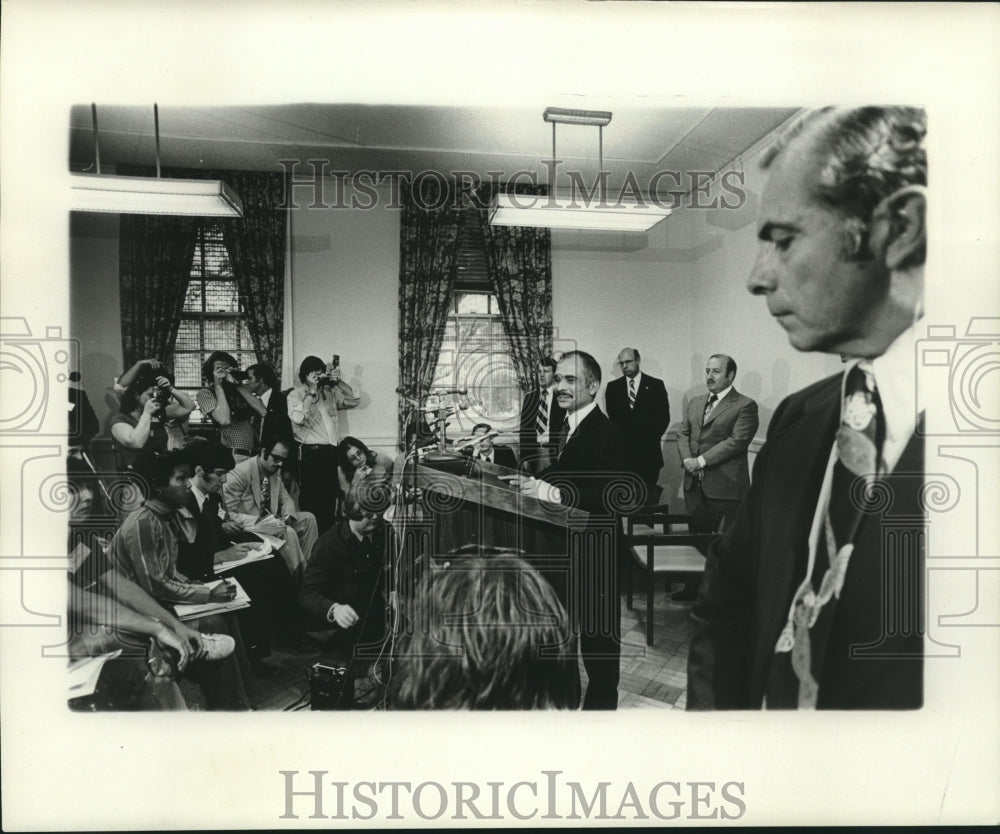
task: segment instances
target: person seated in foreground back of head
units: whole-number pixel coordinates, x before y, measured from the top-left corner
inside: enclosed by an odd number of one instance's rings
[[[471,545],[457,550],[433,564],[418,586],[412,622],[420,625],[428,615],[428,629],[416,627],[402,650],[394,678],[392,705],[397,709],[458,709],[491,710],[538,709],[577,709],[580,701],[580,683],[575,644],[566,612],[549,583],[526,561],[507,551]]]

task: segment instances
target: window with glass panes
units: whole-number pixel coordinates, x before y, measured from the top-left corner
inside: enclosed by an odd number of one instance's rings
[[[470,432],[475,423],[486,422],[501,431],[517,431],[521,394],[499,310],[498,302],[488,278],[484,238],[473,208],[464,212],[459,234],[457,275],[446,321],[443,340],[430,393],[451,388],[466,388],[469,408],[450,417],[449,438]]]
[[[203,223],[199,230],[174,353],[175,386],[193,396],[202,386],[201,365],[210,353],[216,350],[224,350],[231,354],[243,369],[257,361],[245,319],[242,304],[220,228],[212,223]],[[202,420],[197,408],[190,417],[194,423]]]

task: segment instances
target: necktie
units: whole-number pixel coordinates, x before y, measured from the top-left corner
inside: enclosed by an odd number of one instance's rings
[[[848,373],[841,419],[836,438],[836,451],[830,495],[811,576],[807,576],[796,593],[790,618],[777,643],[776,653],[791,652],[790,663],[798,682],[797,704],[800,709],[815,709],[818,697],[820,678],[835,606],[843,585],[853,548],[853,542],[862,518],[863,498],[858,488],[869,488],[884,469],[880,454],[885,432],[884,415],[870,364],[863,360]],[[821,577],[818,591],[814,590],[813,576]]]
[[[549,391],[546,389],[541,392],[536,418],[536,433],[539,438],[547,432],[548,428],[548,418],[549,410],[548,397]]]
[[[271,486],[269,476],[263,475],[261,481],[262,512],[271,512]]]
[[[557,458],[561,457],[568,440],[569,431],[568,422],[564,420],[558,434],[558,439]]]
[[[703,425],[712,412],[718,399],[716,394],[712,392],[706,404],[703,416]]]
[[[634,378],[630,378],[628,384],[629,388],[628,393],[629,401],[629,405],[630,411],[634,409],[636,400],[635,383]]]

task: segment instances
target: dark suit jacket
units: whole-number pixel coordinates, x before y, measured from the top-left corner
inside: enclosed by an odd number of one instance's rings
[[[307,563],[297,600],[315,628],[334,628],[327,619],[328,610],[335,603],[350,605],[361,619],[360,626],[349,630],[356,636],[364,633],[366,620],[381,624],[385,611],[381,587],[386,549],[387,531],[382,524],[374,530],[369,541],[363,545],[353,533],[347,521],[341,521],[322,535],[315,545]]]
[[[204,507],[199,510],[195,496],[192,492],[188,497],[185,506],[193,515],[196,523],[196,534],[194,543],[179,541],[178,569],[188,577],[209,580],[217,578],[214,573],[214,561],[215,553],[226,549],[236,541],[262,541],[259,537],[251,533],[243,533],[234,537],[227,535],[222,528],[222,519],[219,514],[222,504],[221,497],[213,495],[207,496]]]
[[[537,477],[561,489],[561,503],[595,514],[606,515],[616,511],[608,502],[616,475],[622,475],[625,456],[625,446],[620,434],[599,407],[595,407],[581,422],[568,440],[558,460]]]
[[[261,439],[274,436],[279,437],[291,448],[294,443],[294,436],[288,410],[287,393],[272,387],[266,408],[266,412],[261,429]]]
[[[637,467],[634,471],[643,471],[647,469],[658,471],[663,465],[661,439],[670,421],[668,396],[663,381],[643,373],[636,394],[635,409],[629,409],[627,380],[624,376],[610,381],[607,386],[605,397],[608,417],[623,436],[630,459]]]
[[[493,463],[497,465],[511,469],[517,469],[517,464],[516,458],[512,448],[508,446],[500,444],[494,444],[493,449]],[[462,452],[469,457],[476,457],[472,449],[467,449]]]
[[[540,395],[540,391],[536,388],[523,398],[520,415],[519,450],[521,461],[529,460],[537,456],[539,450],[535,425]],[[565,413],[564,409],[556,403],[554,392],[550,398],[549,423],[549,436],[553,449],[558,441],[558,431],[563,425]]]
[[[677,447],[682,459],[704,455],[706,466],[701,484],[704,494],[710,498],[722,500],[741,500],[748,492],[750,484],[747,450],[759,426],[758,409],[755,401],[740,394],[734,388],[718,403],[703,427],[702,421],[708,394],[697,396],[688,404],[678,438]],[[697,485],[697,476],[684,470],[684,488],[686,493]]]
[[[706,621],[692,641],[688,662],[688,709],[757,709],[762,704],[777,639],[784,626],[794,592],[805,574],[808,555],[808,536],[839,420],[841,375],[836,375],[789,397],[777,409],[769,427],[767,442],[755,460],[753,483],[730,528],[709,550],[706,571],[695,613]],[[875,709],[920,707],[922,701],[922,626],[907,617],[920,617],[924,555],[923,512],[917,499],[923,480],[923,443],[915,434],[885,484],[892,499],[863,517],[837,608],[819,691],[818,707]],[[850,658],[850,647],[866,646],[863,657]],[[886,591],[890,575],[896,583]]]

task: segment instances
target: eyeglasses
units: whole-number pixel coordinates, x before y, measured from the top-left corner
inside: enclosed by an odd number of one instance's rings
[[[637,360],[633,359],[631,360],[623,360],[618,362],[619,367],[620,366],[624,366],[632,364],[634,364]]]
[[[268,457],[269,457],[276,463],[284,463],[287,459],[286,457],[269,453]]]

